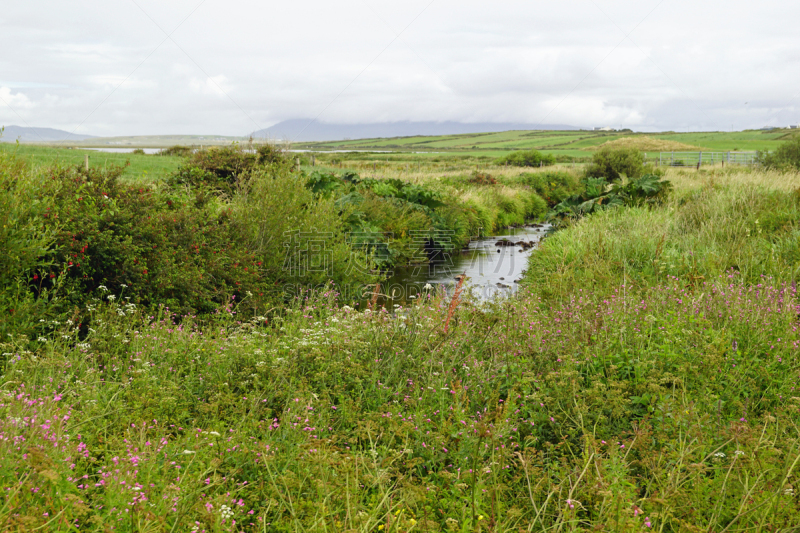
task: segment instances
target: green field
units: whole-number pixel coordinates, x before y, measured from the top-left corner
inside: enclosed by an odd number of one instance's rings
[[[401,151],[450,152],[464,153],[476,156],[499,157],[513,150],[534,149],[549,153],[577,158],[587,158],[591,156],[591,149],[607,142],[629,137],[673,141],[699,147],[707,151],[728,151],[771,150],[795,132],[788,130],[757,131],[757,130],[739,132],[677,133],[671,132],[648,134],[625,132],[565,131],[515,131],[444,136],[387,138],[309,143],[296,143],[294,147],[312,150],[380,150]]]
[[[173,156],[143,155],[128,153],[111,153],[92,150],[21,144],[0,143],[0,154],[14,155],[29,162],[33,167],[49,167],[54,165],[69,166],[85,165],[85,155],[88,155],[90,168],[104,168],[115,165],[125,168],[123,175],[127,178],[148,180],[161,178],[175,171],[181,163],[182,158]]]

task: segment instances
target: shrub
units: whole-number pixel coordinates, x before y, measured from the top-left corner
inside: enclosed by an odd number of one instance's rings
[[[758,152],[758,159],[766,168],[782,170],[793,170],[800,171],[800,137],[795,137],[794,139],[786,141],[779,146],[774,152]]]
[[[488,173],[475,170],[472,172],[471,176],[467,182],[478,185],[495,185],[499,182],[492,175]]]
[[[50,294],[45,292],[41,301],[35,300],[29,286],[36,284],[41,276],[36,274],[54,266],[45,253],[54,245],[58,221],[53,221],[55,200],[45,192],[50,181],[48,175],[32,172],[16,157],[0,152],[0,251],[0,324],[0,337],[5,340],[10,333],[32,335],[39,325],[39,319],[49,311],[47,304]]]
[[[580,193],[583,189],[583,185],[577,176],[571,172],[559,171],[545,171],[534,173],[525,173],[514,179],[508,181],[509,184],[523,184],[532,187],[540,197],[544,199],[550,207],[571,196]]]
[[[192,153],[184,164],[170,179],[170,183],[174,185],[204,186],[220,192],[231,193],[235,187],[240,177],[260,167],[275,166],[282,168],[291,168],[292,162],[277,148],[269,144],[259,146],[254,153],[243,150],[241,146],[237,145],[222,147],[216,147]]]
[[[623,174],[631,179],[639,178],[644,172],[644,158],[641,152],[634,148],[614,148],[606,147],[599,150],[593,155],[592,162],[586,169],[586,176],[596,178],[604,178],[612,182],[620,180]]]
[[[536,150],[529,150],[525,151],[516,151],[496,160],[495,165],[508,165],[520,167],[530,167],[549,166],[555,164],[555,157],[550,154],[543,154]]]
[[[191,155],[193,152],[193,148],[186,146],[176,145],[171,147],[160,150],[159,154],[165,156],[179,156],[183,157]]]

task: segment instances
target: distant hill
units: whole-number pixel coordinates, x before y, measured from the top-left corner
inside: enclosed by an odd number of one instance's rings
[[[80,141],[94,138],[92,136],[77,134],[73,134],[67,131],[49,128],[25,127],[13,126],[6,126],[1,138],[0,142],[14,142],[19,139],[22,142],[48,142],[68,140],[73,141]]]
[[[365,124],[330,124],[304,119],[294,119],[281,122],[271,127],[251,133],[254,138],[266,138],[278,140],[286,139],[298,142],[323,141],[332,141],[352,139],[405,137],[421,135],[429,136],[495,132],[514,130],[578,130],[579,128],[567,125],[541,125],[517,123],[470,123],[448,122],[400,122]]]

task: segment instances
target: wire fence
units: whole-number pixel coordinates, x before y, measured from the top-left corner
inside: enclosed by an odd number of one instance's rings
[[[754,165],[758,163],[757,151],[719,152],[661,152],[657,163],[661,166],[692,166],[721,164],[738,165]]]

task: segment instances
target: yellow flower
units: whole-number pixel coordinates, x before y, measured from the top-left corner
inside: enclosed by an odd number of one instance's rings
[[[412,526],[416,525],[417,521],[416,520],[412,518],[412,519],[409,520],[409,521]]]
[[[483,515],[479,515],[478,517],[478,521],[480,521],[484,519],[484,516]]]
[[[384,525],[380,525],[378,528],[379,531],[384,529],[385,526]]]

